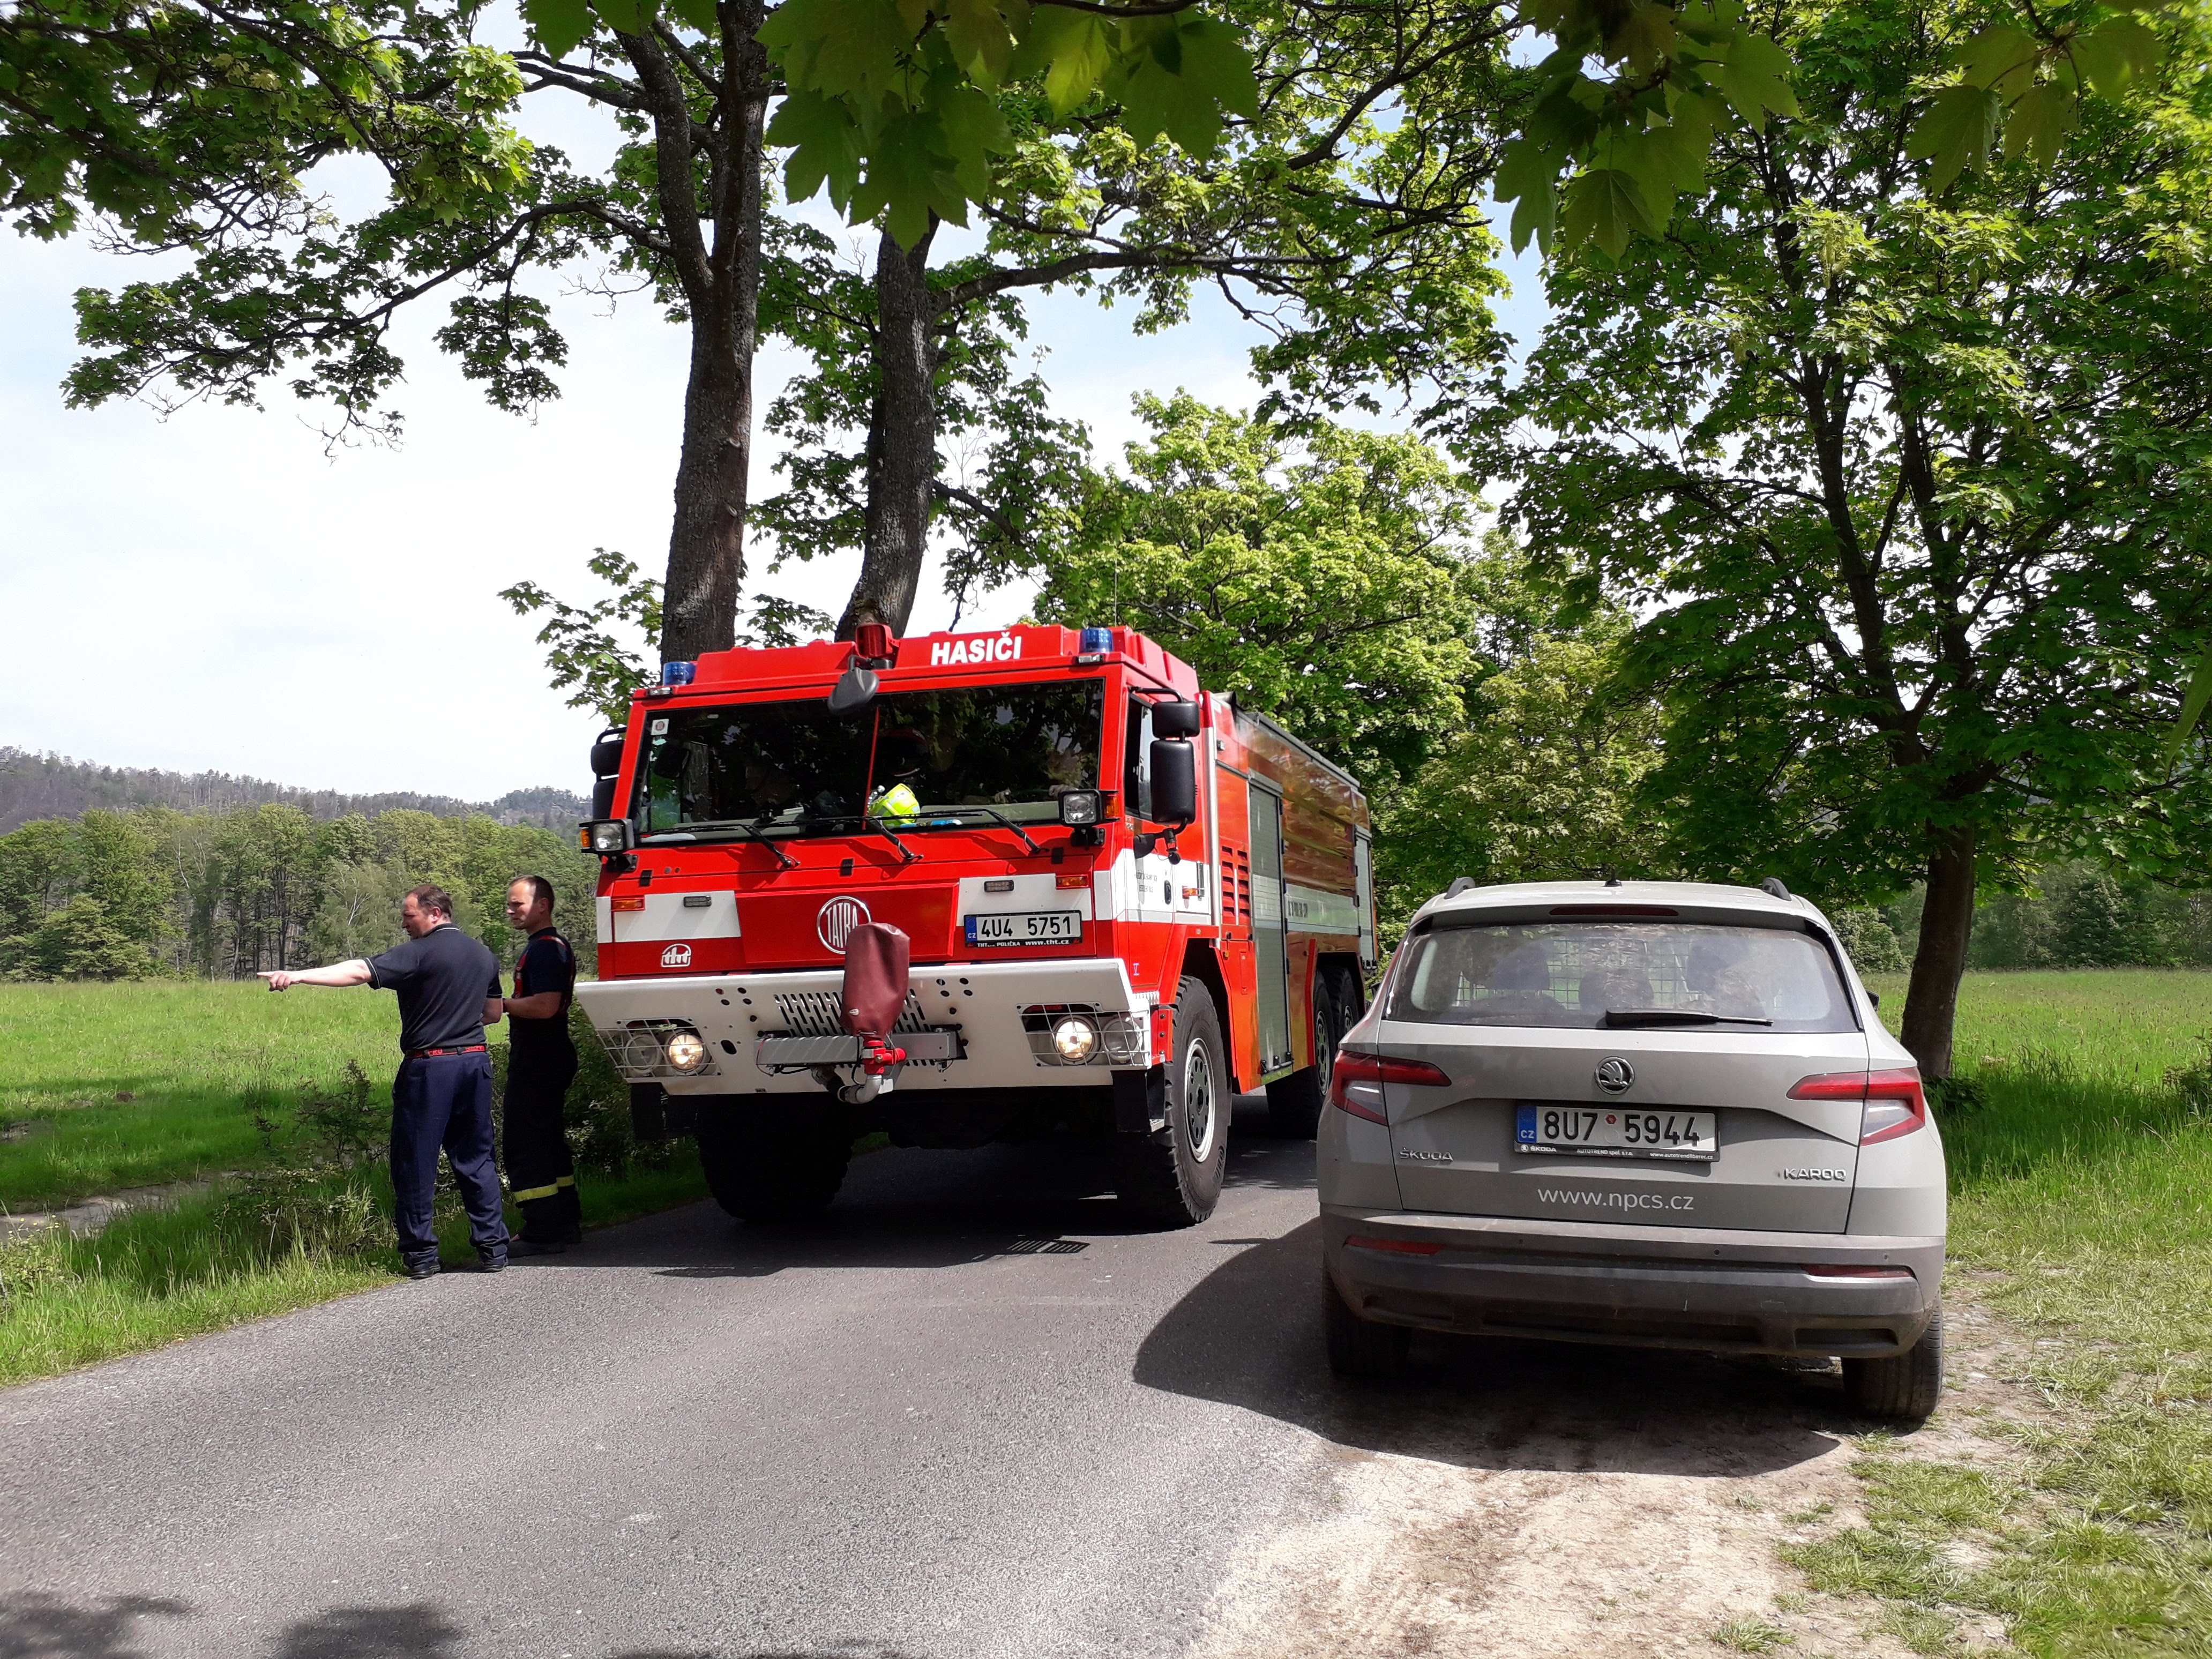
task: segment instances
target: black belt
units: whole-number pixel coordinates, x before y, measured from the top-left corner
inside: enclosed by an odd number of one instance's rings
[[[460,1048],[434,1048],[405,1050],[405,1057],[414,1059],[487,1052],[487,1045],[478,1044]]]

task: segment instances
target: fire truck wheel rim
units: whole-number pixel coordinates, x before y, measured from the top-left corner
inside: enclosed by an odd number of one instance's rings
[[[1187,1047],[1182,1091],[1186,1134],[1194,1160],[1202,1164],[1210,1158],[1216,1129],[1216,1102],[1212,1068],[1205,1042],[1194,1040]]]

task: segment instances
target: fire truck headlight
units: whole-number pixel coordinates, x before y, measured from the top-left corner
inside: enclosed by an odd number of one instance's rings
[[[581,825],[584,850],[599,854],[617,854],[628,849],[631,826],[627,819],[592,820]]]
[[[1099,1031],[1094,1022],[1083,1015],[1068,1015],[1057,1021],[1052,1028],[1051,1036],[1054,1047],[1063,1064],[1078,1065],[1087,1062],[1096,1051],[1099,1042]]]
[[[698,1072],[708,1061],[708,1048],[702,1036],[694,1030],[684,1027],[672,1033],[664,1040],[664,1051],[669,1066],[677,1073],[688,1075]]]
[[[1068,790],[1059,796],[1059,817],[1063,824],[1077,826],[1094,825],[1100,821],[1102,798],[1097,790]]]

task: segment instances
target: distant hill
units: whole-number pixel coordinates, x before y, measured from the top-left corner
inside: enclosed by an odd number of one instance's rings
[[[317,820],[411,808],[446,817],[483,813],[507,825],[525,824],[564,830],[589,812],[586,799],[549,786],[516,790],[492,802],[471,802],[445,796],[398,793],[357,794],[294,787],[255,778],[210,771],[191,775],[149,769],[109,767],[0,744],[0,834],[35,818],[74,817],[88,809],[163,805],[183,811],[213,811],[269,803],[295,805]]]

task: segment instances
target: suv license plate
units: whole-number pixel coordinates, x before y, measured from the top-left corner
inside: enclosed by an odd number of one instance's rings
[[[1021,913],[970,915],[964,918],[966,941],[972,946],[1005,946],[1080,943],[1082,936],[1081,912],[1074,910],[1044,913]]]
[[[1523,1153],[1710,1162],[1717,1158],[1717,1113],[1670,1109],[1638,1109],[1597,1105],[1522,1103],[1516,1108],[1516,1151]]]

